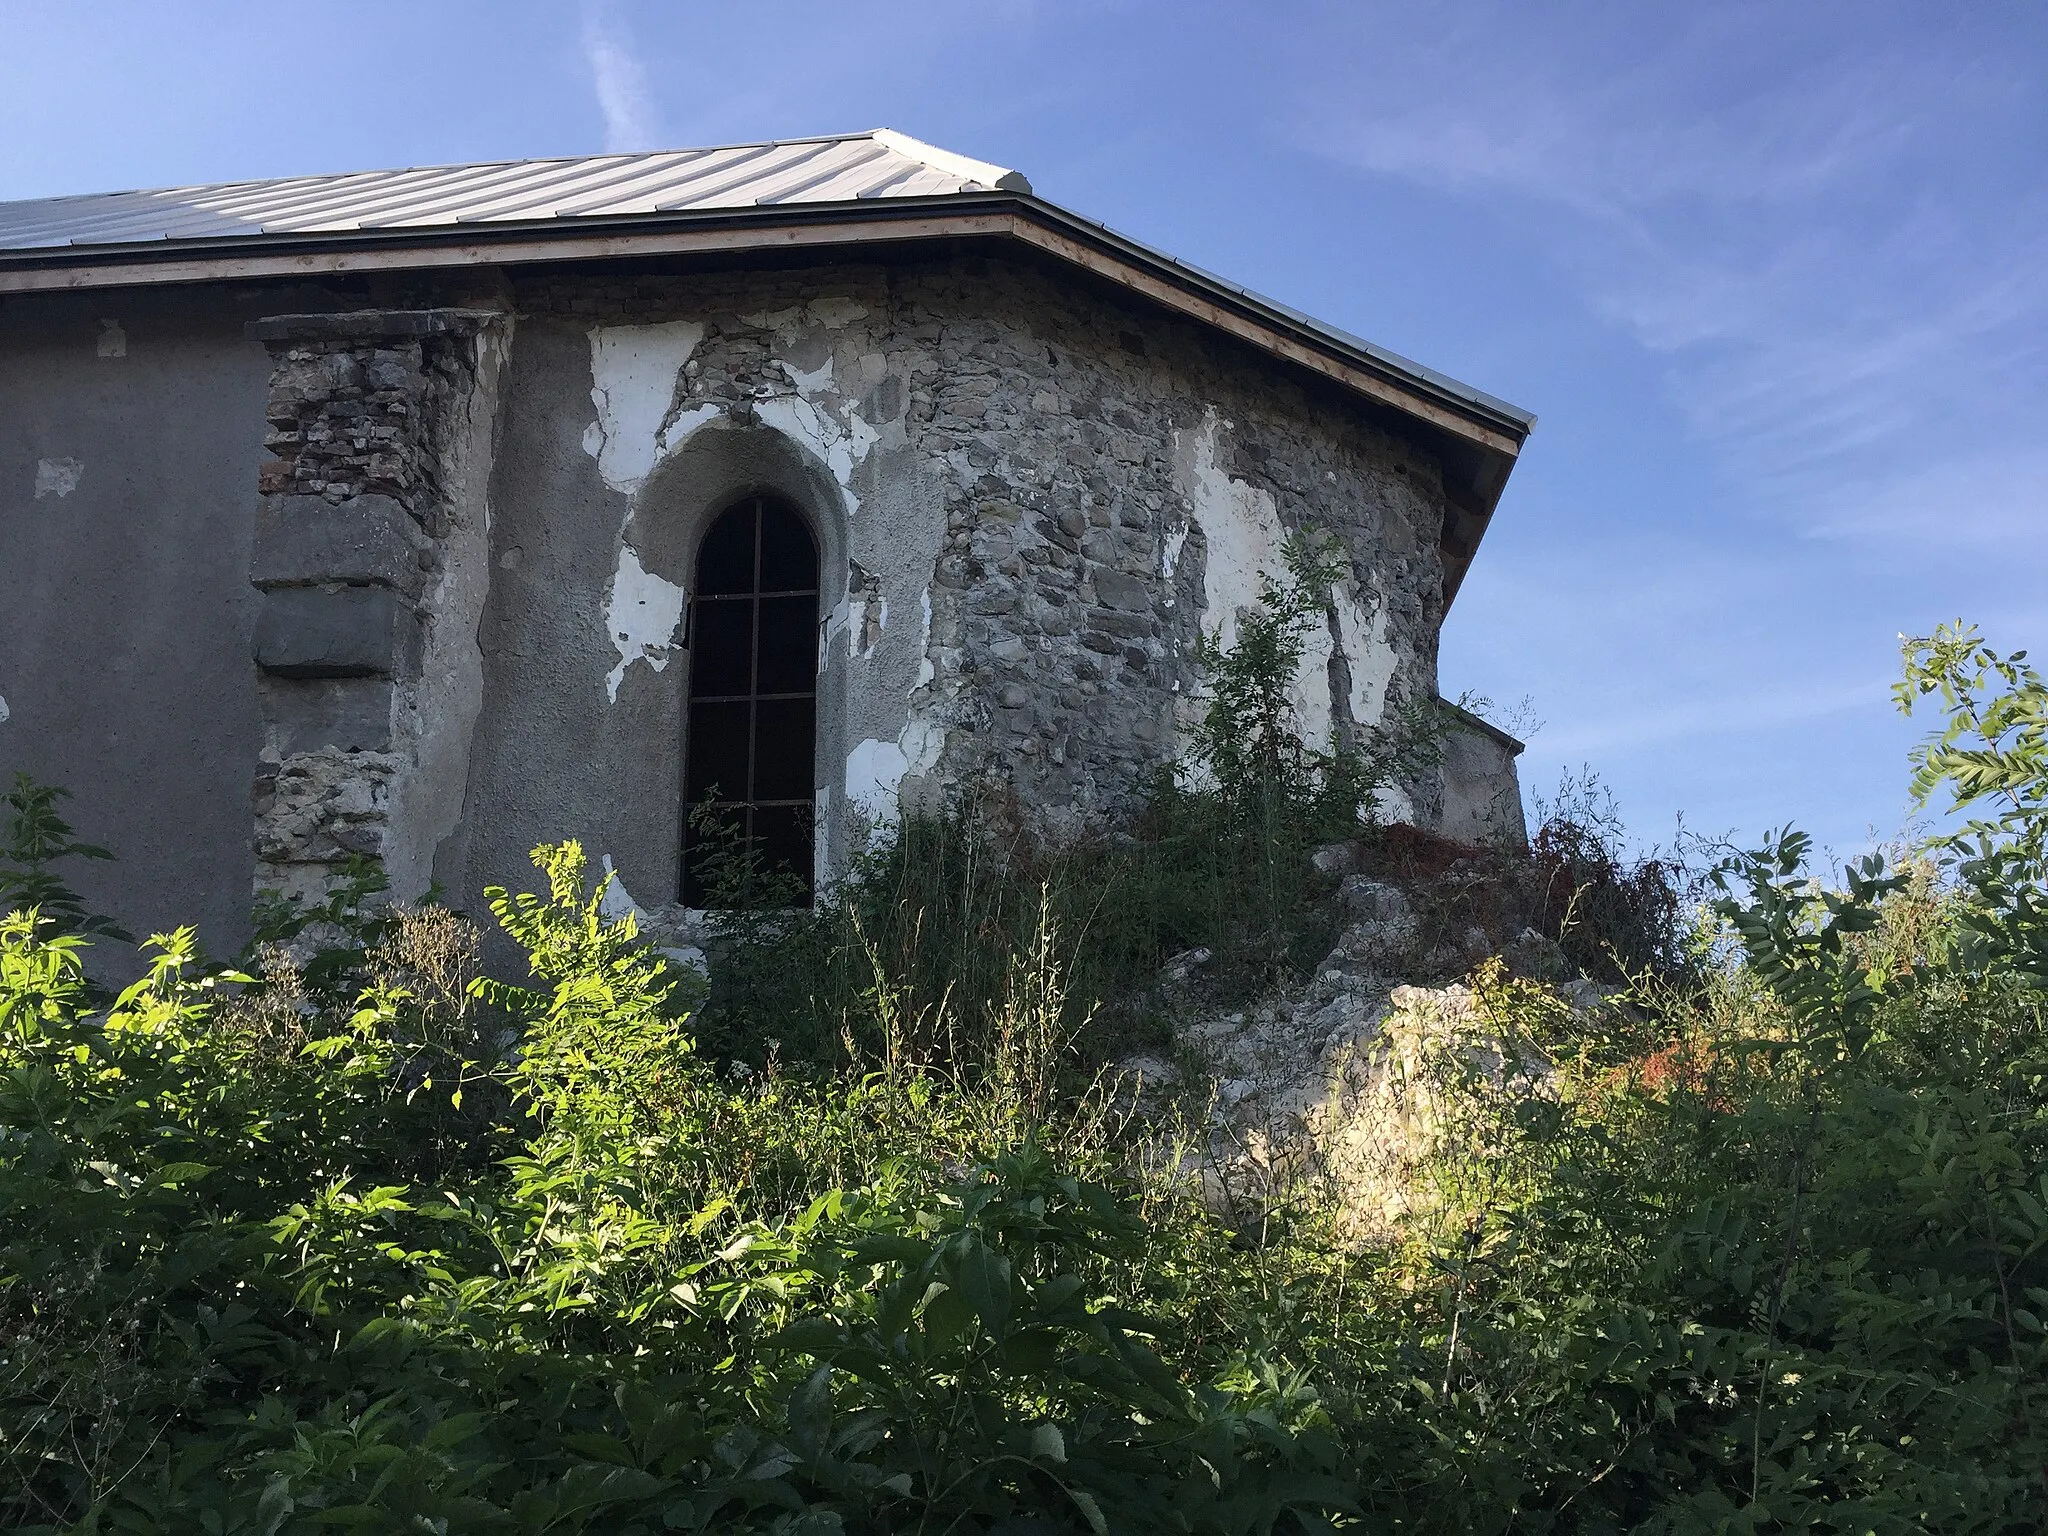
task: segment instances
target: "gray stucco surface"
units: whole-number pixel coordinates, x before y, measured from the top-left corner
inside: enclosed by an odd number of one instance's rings
[[[481,630],[485,698],[472,746],[469,805],[463,828],[437,865],[437,874],[461,899],[474,903],[487,882],[515,885],[529,876],[528,851],[541,841],[577,836],[597,853],[616,849],[643,886],[656,870],[673,869],[673,829],[681,792],[680,759],[652,743],[680,741],[680,693],[672,686],[681,673],[630,669],[613,704],[603,682],[616,657],[606,637],[605,596],[615,563],[621,512],[604,504],[603,488],[580,440],[591,414],[589,344],[578,329],[542,320],[523,322],[504,383],[500,441],[491,494],[490,593]]]
[[[9,717],[0,723],[0,773],[23,771],[73,792],[66,813],[86,839],[109,846],[119,862],[78,866],[70,876],[90,901],[141,935],[191,921],[214,950],[231,950],[245,938],[251,876],[249,774],[257,730],[249,631],[261,596],[249,586],[251,514],[268,359],[242,336],[242,322],[268,302],[212,291],[11,298],[0,303],[0,691]]]

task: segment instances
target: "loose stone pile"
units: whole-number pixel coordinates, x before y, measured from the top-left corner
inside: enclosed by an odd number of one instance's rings
[[[1201,1005],[1201,973],[1208,952],[1196,951],[1169,964],[1160,978],[1162,997],[1182,1015],[1175,1037],[1179,1060],[1144,1054],[1122,1062],[1126,1090],[1155,1114],[1178,1105],[1193,1136],[1184,1157],[1219,1206],[1245,1217],[1286,1204],[1307,1188],[1334,1203],[1346,1232],[1369,1238],[1426,1198],[1413,1175],[1450,1130],[1441,1091],[1444,1073],[1475,1072],[1538,1095],[1548,1092],[1549,1063],[1505,1047],[1482,995],[1466,982],[1422,986],[1406,980],[1427,955],[1437,969],[1447,963],[1444,952],[1429,945],[1415,906],[1399,886],[1353,874],[1340,893],[1348,918],[1331,951],[1308,980],[1243,1009],[1215,1013]],[[1551,978],[1570,975],[1557,945],[1527,929],[1508,946],[1522,975]],[[1552,980],[1556,1007],[1583,1011],[1602,1007],[1606,993],[1590,981]],[[1483,932],[1468,939],[1474,961],[1495,947]]]

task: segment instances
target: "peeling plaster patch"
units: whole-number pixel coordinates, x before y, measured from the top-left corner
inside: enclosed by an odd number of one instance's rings
[[[800,368],[788,359],[777,359],[776,363],[795,386],[798,394],[807,399],[832,391],[834,387],[834,365],[832,357],[828,355],[816,369],[807,371]]]
[[[708,980],[710,975],[708,960],[704,951],[695,945],[675,947],[661,947],[657,952],[680,968],[696,972],[700,978]]]
[[[682,368],[703,338],[705,326],[696,321],[673,321],[655,324],[596,328],[589,333],[593,382],[591,397],[599,416],[583,434],[583,449],[598,461],[601,478],[613,489],[629,495],[637,491],[664,451],[663,438]]]
[[[97,356],[101,358],[125,358],[127,347],[127,339],[120,323],[116,319],[104,318],[99,321],[100,330],[96,346]]]
[[[1191,523],[1175,529],[1168,534],[1164,542],[1162,552],[1162,575],[1171,580],[1192,528]]]
[[[601,864],[606,880],[599,902],[600,913],[607,921],[618,922],[630,915],[644,929],[647,922],[647,914],[633,898],[616,872],[612,857],[607,854],[602,857]]]
[[[39,500],[48,496],[67,497],[77,488],[84,466],[80,460],[64,457],[52,459],[40,459],[37,464],[34,493],[35,499]]]
[[[829,329],[839,329],[854,321],[866,318],[869,312],[865,306],[854,300],[843,296],[824,296],[812,300],[806,307],[812,318]]]
[[[1261,598],[1260,572],[1285,577],[1285,536],[1272,495],[1228,476],[1216,461],[1219,438],[1225,424],[1212,408],[1195,431],[1175,433],[1175,467],[1191,502],[1193,522],[1201,527],[1208,547],[1203,591],[1208,621],[1219,644],[1226,648],[1235,642],[1239,611],[1256,606]]]
[[[921,597],[922,621],[919,654],[919,670],[912,691],[925,687],[933,681],[936,675],[935,668],[929,654],[932,630],[933,610],[930,590],[927,586]]]
[[[700,428],[724,415],[724,407],[716,402],[707,402],[681,412],[661,430],[656,442],[657,458],[664,458],[679,448]]]
[[[806,447],[827,464],[846,496],[848,516],[858,511],[859,499],[851,491],[852,472],[879,439],[877,430],[839,401],[833,388],[832,364],[829,358],[816,370],[804,371],[783,360],[780,365],[795,387],[795,395],[773,395],[755,402],[755,411],[762,423],[781,431]]]
[[[1225,649],[1235,642],[1239,613],[1260,604],[1262,573],[1277,581],[1286,579],[1286,535],[1272,494],[1229,476],[1218,463],[1219,438],[1228,424],[1212,408],[1196,430],[1175,433],[1175,472],[1191,502],[1193,523],[1201,527],[1207,546],[1203,597],[1212,634]],[[1334,734],[1334,716],[1328,670],[1334,647],[1327,626],[1318,623],[1306,634],[1303,653],[1289,693],[1306,743],[1327,751]],[[1168,542],[1168,571],[1180,555],[1186,532]],[[1367,668],[1368,648],[1362,644],[1353,684]],[[1340,613],[1347,602],[1355,611],[1356,601],[1339,589]]]
[[[925,775],[936,765],[944,744],[944,730],[934,722],[915,716],[904,725],[895,743],[870,738],[859,743],[847,757],[844,789],[849,803],[860,808],[875,828],[892,824],[899,818],[901,786],[905,778]]]
[[[1313,748],[1330,751],[1335,741],[1334,710],[1328,670],[1335,648],[1328,627],[1317,615],[1312,619],[1296,674],[1288,690],[1290,702],[1300,723],[1303,740]]]
[[[888,624],[889,605],[885,594],[871,598],[863,597],[852,599],[849,605],[848,652],[850,656],[864,659],[872,656]]]
[[[862,809],[872,821],[880,823],[894,818],[901,781],[908,770],[908,757],[897,743],[870,738],[859,743],[847,757],[845,772],[845,792],[849,803]]]
[[[614,704],[628,666],[644,659],[656,672],[665,668],[687,596],[683,587],[644,570],[636,550],[628,545],[622,547],[607,597],[607,633],[621,659],[606,677],[608,696]]]
[[[5,723],[10,717],[10,711],[4,696],[0,696],[0,723]]]
[[[1193,524],[1184,524],[1168,533],[1162,545],[1161,573],[1166,582],[1171,583]],[[1168,597],[1168,607],[1174,599]]]
[[[802,314],[801,307],[793,306],[782,310],[753,312],[740,317],[744,324],[761,329],[778,331],[793,328]]]
[[[1384,715],[1387,692],[1400,658],[1389,643],[1390,613],[1384,604],[1369,620],[1358,598],[1340,585],[1335,594],[1340,631],[1351,680],[1349,704],[1352,721],[1361,725],[1377,724]]]

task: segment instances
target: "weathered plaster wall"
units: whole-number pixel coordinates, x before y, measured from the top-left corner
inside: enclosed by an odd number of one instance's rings
[[[739,494],[777,490],[813,517],[822,555],[819,863],[829,873],[873,822],[954,795],[1054,835],[1096,823],[1129,804],[1200,712],[1195,650],[1203,629],[1229,634],[1291,529],[1328,530],[1351,556],[1297,681],[1297,704],[1317,737],[1336,737],[1434,689],[1442,489],[1431,453],[1360,404],[1207,333],[1039,270],[968,257],[920,264],[667,276],[568,271],[314,291],[283,286],[7,300],[0,313],[0,764],[73,787],[80,828],[123,854],[119,867],[82,872],[87,891],[141,931],[197,917],[220,949],[242,937],[252,879],[316,889],[345,851],[378,852],[408,894],[435,877],[472,908],[486,881],[520,881],[533,843],[579,835],[645,906],[666,905],[677,887],[689,581],[704,525]],[[401,338],[342,346],[372,372],[334,388],[291,371],[331,366],[245,336],[247,321],[295,313],[415,312],[465,304],[500,310],[451,374]],[[376,607],[414,626],[382,673],[336,676],[317,649]],[[306,839],[277,822],[281,781],[325,757],[348,758],[330,784],[307,782]],[[328,834],[351,832],[329,788],[363,795],[359,851]],[[426,379],[426,415],[377,415]],[[275,599],[284,617],[324,614],[309,630],[257,622]],[[1452,799],[1423,784],[1418,806]]]
[[[1230,632],[1290,530],[1315,527],[1341,538],[1351,560],[1296,685],[1303,716],[1321,739],[1376,722],[1387,706],[1433,692],[1443,504],[1438,468],[1427,452],[1371,422],[1362,408],[1199,332],[1026,269],[966,258],[936,265],[692,277],[529,280],[514,290],[519,320],[493,491],[492,590],[484,622],[485,700],[472,761],[466,834],[439,869],[453,890],[515,876],[539,839],[578,834],[645,906],[667,903],[676,887],[688,587],[704,523],[737,494],[774,488],[814,516],[824,561],[819,854],[829,870],[865,822],[895,815],[900,802],[965,794],[1057,835],[1127,807],[1156,766],[1175,755],[1199,706],[1195,648],[1203,627]]]
[[[1443,759],[1437,778],[1439,800],[1436,824],[1444,835],[1473,845],[1527,847],[1528,834],[1516,763],[1524,744],[1464,710],[1452,709],[1453,728],[1444,743]]]
[[[140,934],[194,921],[210,948],[230,952],[245,937],[251,870],[249,772],[259,735],[249,637],[259,596],[248,586],[251,529],[268,363],[262,347],[243,339],[243,322],[278,301],[242,292],[180,291],[0,299],[0,700],[0,776],[23,770],[74,792],[65,809],[84,837],[113,849],[117,863],[79,865],[68,874],[89,900]]]

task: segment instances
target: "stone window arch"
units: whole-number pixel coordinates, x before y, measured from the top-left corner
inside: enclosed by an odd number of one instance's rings
[[[820,551],[818,537],[792,500],[759,490],[738,497],[709,520],[697,549],[687,635],[689,661],[680,896],[686,907],[710,905],[706,878],[719,851],[745,848],[766,869],[795,875],[807,901],[814,878],[814,825],[819,686]],[[698,808],[708,808],[715,823],[707,827]]]

